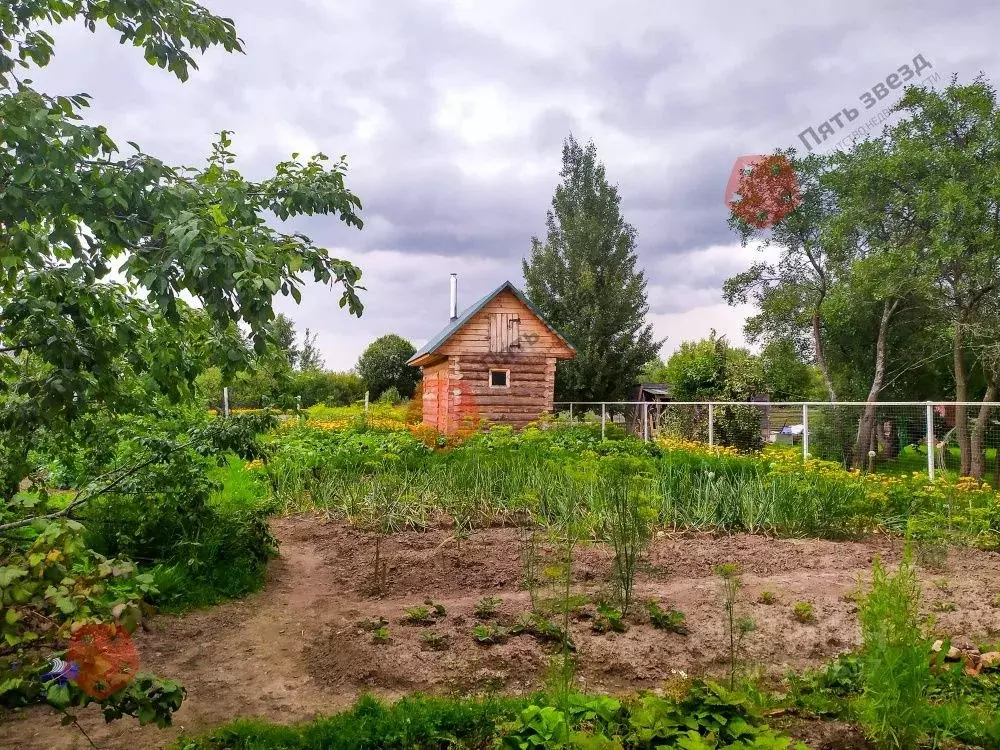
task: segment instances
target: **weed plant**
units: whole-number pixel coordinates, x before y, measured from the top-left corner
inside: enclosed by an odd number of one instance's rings
[[[907,750],[916,746],[928,720],[927,692],[931,677],[929,662],[929,644],[921,630],[919,619],[920,587],[908,554],[895,573],[891,575],[877,558],[873,566],[871,589],[861,602],[859,613],[862,635],[862,673],[863,691],[858,703],[859,714],[869,736],[878,747],[888,750]]]
[[[717,566],[715,572],[722,582],[724,635],[728,649],[729,681],[730,690],[735,689],[737,678],[743,659],[743,642],[746,636],[755,629],[754,621],[740,613],[738,603],[738,594],[741,587],[741,580],[737,564],[728,563]]]
[[[804,624],[810,624],[816,621],[813,604],[806,602],[798,602],[793,605],[792,613],[793,618],[798,622]]]
[[[647,610],[652,624],[655,629],[666,630],[682,635],[688,635],[689,631],[686,625],[686,617],[684,613],[672,608],[666,610],[662,609],[658,603],[654,601],[647,602]]]
[[[480,599],[476,604],[474,608],[474,614],[477,619],[485,620],[493,618],[497,613],[499,607],[503,602],[503,598],[492,596],[487,596]]]
[[[575,667],[571,653],[571,644],[569,631],[571,606],[574,551],[583,531],[583,507],[580,501],[582,489],[592,489],[592,485],[584,485],[577,476],[570,476],[564,481],[555,485],[556,492],[552,493],[552,510],[555,516],[551,531],[559,553],[559,581],[561,585],[561,612],[562,616],[560,654],[558,661],[558,678],[554,685],[555,694],[562,700],[570,694]]]
[[[524,587],[528,590],[531,603],[532,611],[538,611],[539,596],[538,587],[540,582],[539,577],[539,570],[540,536],[537,524],[529,519],[528,525],[518,528],[518,538]]]
[[[651,535],[651,518],[645,507],[646,480],[637,474],[642,466],[633,459],[605,459],[597,484],[597,512],[604,517],[605,534],[614,550],[613,571],[612,580],[616,597],[622,616],[627,616],[631,605],[637,564],[645,552]]]

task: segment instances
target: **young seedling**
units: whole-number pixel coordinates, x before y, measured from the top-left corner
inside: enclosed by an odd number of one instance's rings
[[[505,642],[509,636],[509,631],[505,628],[495,625],[477,625],[472,630],[473,637],[479,644],[491,645]]]
[[[426,599],[423,606],[408,607],[400,622],[405,625],[432,625],[438,620],[446,617],[446,610],[443,605],[434,603],[431,599]]]
[[[430,610],[426,607],[422,606],[416,606],[407,608],[404,615],[401,620],[402,624],[409,625],[426,625],[433,624],[434,620],[431,616]]]
[[[379,645],[387,644],[390,640],[389,631],[387,627],[381,627],[372,632],[372,640],[374,644]]]
[[[673,609],[663,610],[656,601],[651,601],[647,603],[647,610],[649,614],[651,622],[654,628],[673,632],[680,635],[688,635],[689,631],[686,625],[686,618],[683,612]]]
[[[934,585],[942,592],[948,592],[950,587],[950,581],[946,578],[942,578],[934,581]]]
[[[957,609],[955,604],[951,602],[938,601],[933,603],[932,608],[933,612],[952,612]]]
[[[565,640],[566,651],[575,651],[575,645],[569,635],[558,625],[542,615],[524,611],[518,618],[516,622],[509,630],[510,635],[528,634],[543,642],[550,642],[560,643]]]
[[[793,605],[792,615],[795,620],[800,623],[807,624],[814,622],[816,618],[815,617],[814,609],[812,604],[807,602],[799,602]]]
[[[369,618],[356,623],[359,630],[366,632],[374,632],[384,628],[390,623],[385,617],[379,617],[377,618]]]
[[[1000,592],[999,594],[994,595],[990,603],[993,608],[1000,608]]]
[[[591,624],[591,628],[594,632],[601,633],[614,632],[623,633],[628,630],[628,623],[625,622],[621,611],[603,605],[599,605],[595,616]]]
[[[487,596],[479,600],[475,605],[474,612],[477,619],[484,620],[492,618],[496,615],[499,606],[503,603],[503,599],[499,597]]]
[[[447,650],[450,646],[450,636],[440,634],[432,631],[426,631],[421,634],[421,643],[430,650],[441,651]]]
[[[857,604],[863,599],[864,595],[860,587],[859,587],[846,592],[842,595],[841,599],[846,603]]]
[[[777,599],[776,595],[771,591],[765,590],[761,591],[758,597],[758,603],[765,605],[771,605],[776,603]]]

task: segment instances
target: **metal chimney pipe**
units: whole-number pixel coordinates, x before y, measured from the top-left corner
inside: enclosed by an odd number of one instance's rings
[[[450,315],[451,321],[455,321],[458,316],[458,282],[456,273],[450,273]]]

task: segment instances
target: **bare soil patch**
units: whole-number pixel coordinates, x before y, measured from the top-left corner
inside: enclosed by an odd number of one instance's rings
[[[458,548],[447,530],[399,533],[382,542],[389,565],[387,590],[379,597],[370,596],[373,538],[345,525],[310,515],[277,519],[272,526],[282,545],[262,591],[248,598],[178,617],[159,615],[137,639],[145,670],[180,680],[189,694],[171,729],[141,728],[131,719],[106,725],[96,709],[81,712],[81,722],[100,748],[163,747],[182,731],[201,732],[240,716],[291,723],[340,710],[366,691],[391,698],[414,690],[445,694],[497,690],[516,693],[541,687],[551,650],[528,635],[493,646],[479,645],[471,636],[476,601],[487,595],[503,597],[499,618],[509,620],[529,609],[515,530],[491,529],[476,533]],[[868,577],[874,556],[895,564],[902,551],[898,539],[841,542],[698,534],[657,537],[635,587],[638,601],[653,599],[687,614],[689,636],[660,631],[641,621],[624,634],[593,634],[586,619],[574,619],[571,630],[578,648],[580,684],[587,690],[621,693],[656,687],[679,673],[722,673],[726,668],[719,587],[713,568],[724,561],[738,563],[743,575],[742,606],[758,627],[747,640],[748,655],[773,675],[812,665],[857,646],[859,634],[852,592]],[[935,631],[969,640],[1000,640],[1000,610],[989,606],[1000,576],[1000,555],[957,547],[950,550],[945,570],[922,574],[925,611],[937,610]],[[23,748],[88,748],[83,736],[48,709],[34,708],[0,716],[0,746]],[[582,593],[599,593],[611,572],[611,552],[605,545],[589,544],[577,548],[574,589]],[[427,599],[444,605],[447,616],[426,627],[399,624],[406,609]],[[357,623],[379,616],[389,620],[390,642],[378,645]],[[795,602],[811,602],[817,619],[811,624],[796,623],[791,614]],[[430,650],[420,636],[429,631],[449,638],[449,649]],[[767,605],[756,602],[762,590],[774,592],[777,602]]]

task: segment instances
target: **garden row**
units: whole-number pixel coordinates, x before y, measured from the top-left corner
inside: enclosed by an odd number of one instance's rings
[[[909,536],[921,545],[921,554],[941,554],[945,544],[965,544],[987,549],[1000,548],[1000,497],[991,486],[968,479],[940,479],[931,484],[923,475],[896,476],[843,470],[838,464],[813,459],[804,464],[798,455],[775,448],[751,455],[674,439],[648,443],[620,435],[601,441],[599,426],[546,424],[516,433],[506,427],[469,435],[451,450],[439,450],[440,438],[419,427],[381,417],[375,423],[316,420],[287,420],[271,439],[265,460],[252,464],[250,469],[264,476],[276,501],[286,508],[316,507],[370,529],[387,532],[431,527],[445,514],[461,534],[476,527],[550,520],[553,496],[569,491],[588,509],[587,522],[599,527],[602,498],[615,485],[628,488],[639,508],[656,527],[677,530],[728,530],[784,536],[843,538],[885,531]]]

